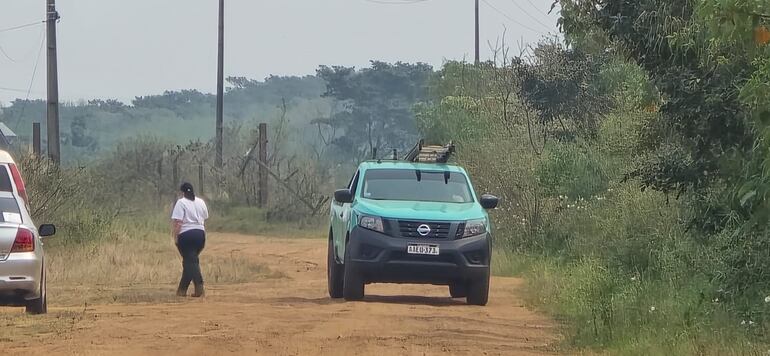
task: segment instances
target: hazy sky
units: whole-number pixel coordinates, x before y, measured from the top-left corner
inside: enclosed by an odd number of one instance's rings
[[[473,0],[427,0],[411,4],[379,4],[409,0],[226,0],[225,76],[242,76],[261,79],[271,74],[288,75],[312,74],[320,64],[365,67],[370,60],[426,62],[438,67],[446,59],[473,58]],[[58,28],[60,95],[63,101],[93,98],[115,98],[128,102],[135,96],[177,89],[193,88],[208,92],[215,92],[217,0],[56,0],[61,19]],[[24,96],[32,81],[31,98],[45,98],[45,51],[40,55],[35,79],[30,81],[45,31],[42,24],[9,31],[3,30],[44,19],[45,0],[0,0],[0,106],[13,99]],[[552,0],[481,0],[482,59],[491,55],[487,41],[494,42],[507,27],[507,44],[518,48],[518,41],[535,42],[544,35],[556,32],[557,14],[547,15]]]

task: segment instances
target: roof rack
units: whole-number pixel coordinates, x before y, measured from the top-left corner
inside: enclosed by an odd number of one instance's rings
[[[438,145],[425,145],[423,140],[421,140],[405,155],[404,160],[412,162],[435,163],[446,163],[455,149],[455,145],[450,141],[450,143],[444,146]]]

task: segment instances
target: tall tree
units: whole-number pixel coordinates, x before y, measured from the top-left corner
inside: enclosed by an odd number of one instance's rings
[[[336,66],[332,67],[321,66],[316,73],[327,82],[327,90],[325,96],[331,97],[342,103],[343,109],[322,121],[328,125],[335,125],[341,129],[342,134],[336,138],[334,144],[348,154],[347,159],[360,159],[376,151],[381,152],[388,149],[404,149],[415,143],[417,136],[413,106],[426,98],[426,84],[433,71],[431,66],[422,63],[412,64],[399,62],[392,64],[372,60],[371,67],[358,70],[354,68]]]

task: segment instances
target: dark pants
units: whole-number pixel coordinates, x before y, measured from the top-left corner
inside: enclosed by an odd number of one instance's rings
[[[202,230],[190,230],[179,235],[177,246],[180,253],[183,259],[183,271],[179,286],[180,290],[187,290],[191,281],[197,286],[202,286],[203,280],[199,263],[199,256],[205,245],[205,232]]]

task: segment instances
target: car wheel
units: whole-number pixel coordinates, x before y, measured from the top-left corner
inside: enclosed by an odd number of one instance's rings
[[[489,283],[490,279],[489,274],[489,270],[487,270],[484,277],[478,279],[472,280],[468,283],[467,296],[466,300],[468,305],[477,305],[482,306],[486,305],[488,301],[489,289]]]
[[[467,295],[467,287],[465,283],[461,282],[454,282],[449,285],[450,296],[453,298],[465,298]]]
[[[356,271],[351,262],[351,250],[348,246],[345,253],[344,273],[343,292],[343,297],[348,301],[362,300],[365,293],[364,289],[365,287],[361,274],[357,271]]]
[[[332,234],[330,230],[330,235],[328,245],[327,271],[328,291],[331,298],[343,298],[344,269],[344,265],[337,263]]]
[[[47,294],[46,287],[45,272],[43,272],[40,286],[41,294],[39,298],[34,299],[27,301],[26,306],[26,312],[30,314],[43,314],[47,313]]]

